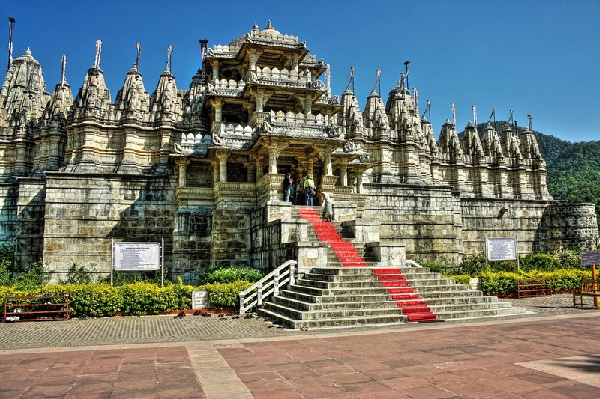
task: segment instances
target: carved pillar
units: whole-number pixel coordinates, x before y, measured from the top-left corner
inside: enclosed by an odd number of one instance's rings
[[[219,173],[219,164],[217,160],[212,160],[211,163],[213,170],[213,185],[219,181],[218,179]]]
[[[359,171],[357,174],[357,185],[356,187],[357,193],[361,194],[363,191],[363,171]]]
[[[273,146],[269,148],[269,166],[268,170],[269,174],[277,174],[277,159],[279,152],[278,148],[275,146]]]
[[[215,123],[221,123],[222,121],[222,108],[223,104],[221,99],[211,99],[211,105],[213,106],[214,110],[215,113],[214,118]]]
[[[255,96],[255,100],[256,106],[255,108],[256,112],[263,112],[265,104],[270,96],[268,93],[265,93],[264,89],[257,89],[255,93],[253,93]]]
[[[257,156],[255,162],[256,167],[255,182],[257,182],[262,178],[263,174],[263,169],[262,164],[263,166],[262,160],[260,156]]]
[[[219,164],[218,162],[219,174],[219,182],[227,182],[227,160],[229,155],[228,152],[224,151],[218,151],[216,154]]]
[[[178,188],[183,188],[186,186],[187,170],[187,166],[190,162],[188,158],[179,158],[175,161],[178,167]]]
[[[324,174],[328,176],[329,176],[333,175],[331,158],[331,154],[329,151],[325,151],[324,156],[323,154],[324,162]]]
[[[341,186],[347,186],[348,184],[348,172],[347,168],[348,164],[347,162],[342,162],[340,165],[340,182]]]
[[[212,75],[212,79],[213,81],[217,81],[219,78],[219,61],[215,59],[214,58],[211,62],[212,70],[213,68]]]

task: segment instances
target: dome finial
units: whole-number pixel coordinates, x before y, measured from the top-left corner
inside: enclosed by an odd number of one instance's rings
[[[267,28],[265,29],[273,29],[270,18],[268,21]]]

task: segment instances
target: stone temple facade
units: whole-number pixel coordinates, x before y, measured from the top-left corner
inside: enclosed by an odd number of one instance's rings
[[[485,237],[518,237],[520,253],[586,245],[599,236],[593,204],[559,204],[547,193],[546,166],[531,130],[519,135],[507,125],[501,132],[490,126],[480,133],[470,123],[460,139],[455,124],[446,121],[437,140],[433,127],[418,111],[415,97],[401,80],[384,101],[374,88],[362,110],[350,86],[339,97],[330,95],[328,65],[310,54],[304,42],[275,30],[270,24],[264,29],[254,28],[229,44],[208,48],[202,40],[203,62],[187,90],[180,90],[168,64],[150,96],[135,62],[113,102],[105,83],[98,49],[95,63],[74,95],[64,75],[51,94],[47,93],[41,67],[29,50],[11,63],[0,92],[0,243],[14,243],[19,268],[40,260],[60,273],[75,263],[107,273],[111,267],[111,241],[165,242],[165,264],[170,276],[194,283],[202,270],[211,265],[253,266],[268,270],[290,258],[299,259],[301,267],[319,263],[317,244],[305,241],[307,225],[298,220],[296,206],[282,200],[283,173],[290,172],[297,178],[311,172],[317,184],[335,199],[335,219],[364,243],[377,242],[382,247],[404,247],[408,256],[416,260],[457,262],[466,254],[482,253]]]

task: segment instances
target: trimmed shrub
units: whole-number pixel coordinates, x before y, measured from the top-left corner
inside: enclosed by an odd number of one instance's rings
[[[582,278],[590,278],[592,272],[578,269],[560,269],[549,272],[540,271],[520,272],[522,273],[505,272],[483,272],[478,275],[479,279],[479,289],[487,295],[493,294],[497,294],[501,296],[506,296],[516,293],[517,280],[527,278],[549,278],[552,282],[552,289],[556,291],[571,291],[580,288]]]
[[[198,290],[207,290],[208,292],[209,303],[212,308],[235,308],[239,307],[239,293],[248,288],[253,284],[247,281],[237,281],[232,283],[223,283],[205,284],[199,287]]]
[[[243,268],[229,267],[227,268],[209,268],[206,272],[202,273],[200,280],[205,284],[218,283],[233,283],[239,281],[246,281],[255,282],[259,280],[263,277],[263,273],[257,269],[245,267]]]

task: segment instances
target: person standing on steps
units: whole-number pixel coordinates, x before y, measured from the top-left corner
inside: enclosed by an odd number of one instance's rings
[[[301,180],[297,183],[296,187],[296,191],[295,193],[296,203],[298,205],[305,205],[304,190],[304,184],[306,180],[306,176],[305,176],[301,178]]]
[[[283,182],[283,191],[284,197],[283,201],[286,202],[290,201],[290,195],[293,189],[293,180],[289,173],[286,173]]]
[[[315,190],[316,186],[312,178],[312,174],[310,173],[306,175],[306,179],[304,183],[304,191],[305,205],[309,206],[313,206],[313,198],[316,194]]]
[[[323,217],[330,223],[333,219],[333,207],[334,203],[333,200],[329,194],[321,190],[319,190],[319,197],[321,201],[323,210]]]

